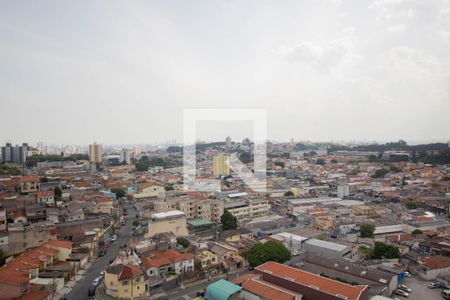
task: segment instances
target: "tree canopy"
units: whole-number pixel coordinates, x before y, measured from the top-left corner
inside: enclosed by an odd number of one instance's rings
[[[182,165],[182,162],[172,158],[168,158],[156,157],[148,158],[150,157],[143,155],[135,164],[136,170],[139,171],[147,171],[151,167],[162,166],[160,167],[168,168],[177,167]]]
[[[230,213],[227,209],[225,209],[223,214],[221,217],[222,229],[226,231],[227,230],[233,230],[237,228],[237,218]]]
[[[190,246],[190,242],[186,239],[182,237],[178,237],[177,239],[177,243],[181,245],[184,248],[188,248]]]
[[[125,189],[119,188],[115,188],[111,189],[111,192],[117,195],[115,196],[119,198],[125,197],[127,192],[126,191]]]
[[[256,244],[248,251],[247,255],[247,259],[249,263],[253,268],[268,261],[274,261],[279,263],[283,263],[291,258],[291,254],[289,250],[285,246],[279,242],[275,241],[268,241],[265,243],[260,243]]]
[[[372,174],[372,178],[379,178],[386,177],[384,176],[390,172],[386,169],[382,168],[383,169],[377,169],[373,175]]]
[[[20,175],[21,173],[21,171],[17,165],[8,163],[4,163],[0,164],[0,175]]]
[[[399,252],[398,248],[392,245],[388,245],[381,242],[375,242],[375,246],[370,256],[371,258],[376,259],[383,259],[381,258],[391,259],[398,258],[400,253]]]
[[[360,236],[363,238],[373,238],[374,236],[375,226],[372,224],[364,224],[360,225]]]

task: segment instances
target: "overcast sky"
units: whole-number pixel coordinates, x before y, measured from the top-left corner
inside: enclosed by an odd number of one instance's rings
[[[447,141],[450,137],[450,0],[381,0],[239,1],[235,0],[221,1],[33,1],[0,1],[0,141],[84,144],[96,141],[107,144],[164,142],[173,139],[182,140],[182,114],[184,108],[267,108],[269,138],[277,140],[368,140]],[[230,125],[227,131],[222,121],[199,130],[199,139],[223,139],[226,134],[235,139],[241,138],[252,131],[250,122],[244,126]]]

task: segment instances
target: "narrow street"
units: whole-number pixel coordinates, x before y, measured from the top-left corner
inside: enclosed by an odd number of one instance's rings
[[[117,257],[121,246],[127,243],[132,233],[132,223],[135,217],[136,213],[135,208],[131,205],[127,203],[121,206],[128,210],[128,214],[125,218],[127,219],[126,225],[116,232],[118,239],[114,242],[111,243],[107,250],[106,255],[102,257],[98,257],[95,261],[93,261],[90,267],[86,272],[85,276],[79,280],[69,293],[64,296],[69,300],[88,299],[88,290],[92,283],[95,278],[99,276],[101,271],[105,270],[109,264],[111,259]]]

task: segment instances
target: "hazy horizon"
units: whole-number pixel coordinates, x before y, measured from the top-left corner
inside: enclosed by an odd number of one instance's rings
[[[164,143],[169,140],[183,141],[182,115],[185,108],[255,108],[267,110],[268,139],[281,141],[298,140],[325,141],[395,141],[402,139],[410,143],[450,141],[450,12],[448,0],[375,0],[353,1],[340,0],[278,1],[255,1],[215,0],[194,2],[174,1],[86,1],[69,3],[58,1],[1,1],[0,6],[0,94],[3,115],[0,119],[0,142],[61,144],[86,145],[96,141],[103,144],[121,144]],[[199,129],[199,139],[222,140],[229,134],[235,141],[251,135],[252,129],[248,124],[210,124]]]

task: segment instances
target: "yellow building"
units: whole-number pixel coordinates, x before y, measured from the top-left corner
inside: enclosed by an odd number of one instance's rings
[[[207,269],[213,267],[215,267],[219,265],[219,260],[217,256],[213,253],[207,250],[203,251],[197,255],[196,260],[201,262],[202,267],[203,269]]]
[[[131,264],[126,265],[120,264],[110,266],[106,269],[104,281],[106,294],[115,298],[124,299],[131,299],[149,296],[147,280],[145,274],[138,266]]]
[[[148,224],[148,230],[147,237],[152,237],[160,233],[171,232],[178,237],[188,235],[187,224],[186,216],[184,212],[176,210],[171,211],[152,214],[151,219]]]
[[[153,198],[164,198],[165,196],[165,188],[162,186],[158,184],[154,183],[146,183],[139,186],[139,192],[132,195],[134,199]]]
[[[230,175],[230,156],[219,155],[213,157],[213,166],[214,176],[226,176]]]

